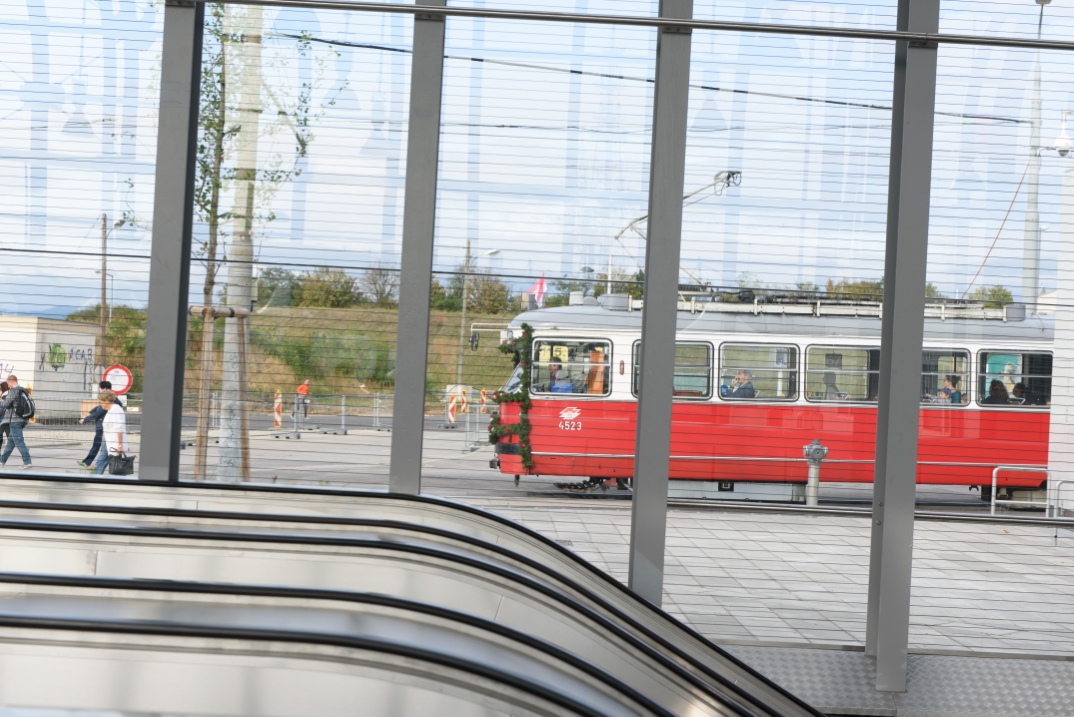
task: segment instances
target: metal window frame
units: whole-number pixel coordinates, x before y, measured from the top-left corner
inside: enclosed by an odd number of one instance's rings
[[[881,367],[877,414],[865,653],[876,657],[875,688],[880,691],[903,692],[906,686],[910,617],[912,560],[920,413],[921,355],[924,345],[924,324],[938,56],[935,36],[939,28],[940,0],[898,0],[896,26],[901,32],[926,34],[923,40],[901,40],[896,43],[892,77],[893,99],[881,336]]]
[[[179,468],[192,240],[194,193],[204,18],[204,6],[170,0],[165,3],[161,63],[160,94],[146,334],[140,466],[139,479],[178,482]]]
[[[657,32],[650,168],[648,187],[648,238],[646,243],[641,336],[642,362],[635,431],[635,457],[628,565],[629,586],[642,598],[658,606],[662,603],[666,535],[673,396],[674,351],[678,328],[678,295],[689,101],[692,36],[690,29],[678,23],[693,17],[693,0],[660,0],[659,15],[670,22]]]
[[[597,343],[606,343],[608,347],[608,358],[607,365],[609,376],[605,394],[591,394],[587,393],[581,394],[564,394],[548,392],[542,392],[534,390],[531,383],[531,395],[539,396],[543,399],[574,400],[581,398],[587,398],[591,400],[607,399],[611,395],[613,379],[612,372],[614,349],[614,342],[610,339],[602,337],[596,338],[559,337],[551,338],[535,338],[533,342],[529,371],[535,369],[538,364],[551,362],[540,362],[537,357],[538,346],[539,342],[567,341]],[[583,365],[592,366],[597,364],[582,362],[565,362],[560,365]]]
[[[975,366],[978,370],[971,374],[973,378],[974,397],[970,404],[983,410],[1008,411],[1015,411],[1022,412],[1028,409],[1032,411],[1050,411],[1051,404],[1037,405],[1012,404],[1008,406],[981,403],[984,392],[980,390],[982,378],[988,375],[996,375],[983,373],[981,369],[982,362],[981,355],[991,353],[1006,353],[1003,349],[996,350],[978,349],[975,355]],[[1053,370],[1054,368],[1054,351],[1031,351],[1015,350],[1010,353],[1048,355],[1053,358]],[[1053,374],[1048,375],[1038,374],[1028,374],[1034,378],[1046,378],[1053,381]]]
[[[878,346],[815,344],[807,344],[802,353],[802,398],[809,403],[834,404],[841,405],[851,404],[866,406],[876,406],[876,400],[862,399],[838,399],[812,398],[808,396],[808,391],[805,390],[809,375],[827,372],[828,368],[824,371],[809,369],[808,354],[813,349],[833,349],[856,350],[869,352],[881,350]],[[837,370],[845,373],[853,373],[867,376],[880,374],[880,369],[873,370],[853,371]]]
[[[802,351],[802,346],[794,344],[730,341],[722,341],[718,346],[719,355],[716,361],[716,374],[714,378],[714,384],[720,383],[724,367],[723,356],[724,347],[731,346],[790,348],[797,352],[793,367],[788,365],[787,371],[794,374],[795,392],[793,396],[784,398],[768,397],[749,399],[740,399],[728,398],[719,394],[717,389],[716,394],[719,399],[730,403],[740,403],[747,402],[751,404],[766,403],[793,403],[800,400],[802,393],[800,383]],[[754,371],[777,371],[781,369],[755,369],[751,367],[739,367]]]
[[[421,492],[422,457],[430,311],[442,105],[445,24],[443,16],[420,14],[425,6],[443,7],[447,0],[418,0],[414,22],[404,195],[403,220],[396,344],[396,360],[389,469],[389,492],[415,494]]]
[[[673,401],[692,402],[698,402],[711,401],[714,396],[715,346],[711,341],[697,340],[676,340],[675,344],[676,348],[683,345],[696,346],[705,346],[708,350],[709,361],[708,367],[709,390],[707,395],[702,397],[673,396]],[[630,383],[632,396],[638,398],[638,393],[637,387],[640,368],[640,351],[641,339],[635,339],[631,346],[632,369]],[[682,364],[675,363],[676,368]]]
[[[972,350],[960,348],[936,347],[922,346],[922,353],[931,352],[963,352],[967,354],[967,366],[965,374],[956,374],[964,376],[963,381],[964,385],[968,385],[974,376],[974,354]],[[960,404],[944,404],[921,401],[920,407],[931,410],[965,410],[974,405],[973,393],[969,394],[967,402]],[[922,370],[920,376],[934,375],[939,376],[952,375],[946,372],[939,372],[933,373]],[[919,395],[921,390],[919,385]]]

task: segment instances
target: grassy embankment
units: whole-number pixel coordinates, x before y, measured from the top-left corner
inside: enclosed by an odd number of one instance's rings
[[[312,308],[271,308],[261,311],[252,318],[249,364],[249,391],[254,392],[292,391],[303,379],[310,378],[313,394],[362,394],[359,384],[365,384],[367,391],[391,392],[394,381],[392,373],[395,357],[397,309],[362,306],[342,309]],[[428,391],[441,391],[456,380],[460,316],[458,312],[433,311],[430,323],[427,383]],[[463,384],[493,390],[502,386],[511,371],[511,359],[498,351],[498,334],[482,332],[480,346],[476,352],[465,347]],[[200,321],[192,328],[188,350],[186,385],[188,391],[196,391],[199,385],[200,343]],[[513,315],[475,315],[468,312],[465,333],[468,341],[471,324],[476,322],[506,325]],[[213,387],[219,387],[223,320],[217,320]]]

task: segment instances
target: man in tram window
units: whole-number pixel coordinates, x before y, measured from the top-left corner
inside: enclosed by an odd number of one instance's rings
[[[568,373],[564,371],[562,365],[559,361],[553,360],[549,365],[549,380],[547,390],[553,393],[574,393],[574,387]]]
[[[1029,390],[1023,382],[1017,382],[1014,386],[1012,391],[1013,395],[1008,402],[1018,405],[1042,405],[1039,398]]]
[[[727,390],[726,395],[727,398],[739,398],[752,399],[756,397],[756,392],[752,380],[752,371],[745,369],[740,369]]]
[[[825,387],[824,394],[825,400],[845,400],[849,394],[840,391],[836,383],[836,374],[833,372],[825,372],[822,376],[822,380]]]
[[[991,379],[989,387],[989,395],[981,401],[982,404],[991,405],[1009,405],[1009,395],[1003,381],[996,379]]]

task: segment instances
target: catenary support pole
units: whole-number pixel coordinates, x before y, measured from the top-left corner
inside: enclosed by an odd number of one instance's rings
[[[430,294],[435,222],[445,24],[443,16],[416,14],[414,28],[400,281],[395,380],[390,458],[389,491],[416,494],[420,492]],[[443,7],[447,0],[419,0],[419,4]]]
[[[881,347],[880,372],[866,642],[867,653],[876,656],[876,689],[887,691],[905,691],[921,386],[921,353],[923,336],[937,58],[936,45],[896,43]],[[897,20],[899,30],[937,32],[940,0],[899,0]]]
[[[688,28],[666,27],[658,31],[649,188],[649,219],[645,269],[640,378],[637,422],[629,560],[629,585],[637,594],[659,606],[662,600],[675,345],[677,318],[678,287],[690,67],[691,35]],[[660,0],[660,16],[686,20],[692,18],[692,0]]]
[[[194,181],[204,4],[167,0],[165,6],[160,86],[161,94],[159,113],[145,359],[143,416],[139,478],[178,481],[190,264]]]

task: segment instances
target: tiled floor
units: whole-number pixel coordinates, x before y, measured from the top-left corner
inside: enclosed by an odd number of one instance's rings
[[[868,521],[859,518],[676,510],[669,512],[664,608],[719,644],[860,647],[864,641],[869,539]],[[1069,627],[1074,608],[1074,538],[1063,536],[1054,546],[1052,532],[1041,528],[958,523],[920,522],[916,525],[911,614],[910,650],[956,654],[1001,653],[1074,656],[1074,632]],[[486,505],[559,541],[620,580],[626,581],[630,506],[587,505],[558,506],[489,500]]]

